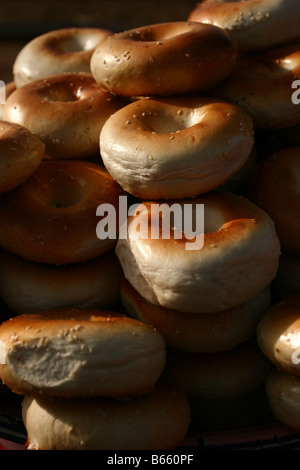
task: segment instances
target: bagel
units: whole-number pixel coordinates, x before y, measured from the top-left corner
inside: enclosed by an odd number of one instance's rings
[[[251,153],[254,142],[252,121],[244,111],[234,105],[210,98],[186,97],[159,99],[141,99],[133,102],[119,110],[106,121],[100,135],[100,152],[104,165],[117,182],[128,192],[141,199],[168,199],[192,197],[217,188],[226,182],[244,166]]]
[[[91,72],[97,82],[112,93],[123,96],[167,96],[206,91],[221,82],[231,70],[236,59],[236,47],[230,35],[220,28],[210,25],[188,22],[176,21],[143,26],[137,29],[132,29],[109,36],[100,44],[96,48],[91,58]]]
[[[292,147],[280,150],[262,160],[256,168],[249,182],[247,190],[247,195],[250,200],[269,214],[275,224],[276,230],[283,250],[287,253],[298,255],[300,254],[300,243],[299,236],[300,226],[298,218],[294,216],[300,212],[300,203],[298,183],[300,175],[300,147]]]
[[[300,432],[299,400],[300,392],[300,378],[280,371],[274,368],[270,373],[266,381],[266,389],[269,405],[276,419],[288,428]]]
[[[105,91],[98,85],[90,74],[84,73],[66,73],[34,81],[16,89],[8,98],[4,110],[4,119],[10,122],[14,122],[27,128],[39,137],[46,145],[45,153],[53,157],[66,159],[85,158],[99,154],[99,134],[104,123],[111,114],[124,105],[124,100]]]
[[[288,373],[299,376],[300,374],[299,358],[300,354],[300,294],[294,294],[274,304],[264,313],[257,326],[257,340],[260,347],[263,352],[276,367],[281,370]]]
[[[11,191],[24,182],[34,173],[41,163],[44,155],[45,146],[38,137],[22,126],[0,120],[0,194]]]
[[[72,398],[81,397],[104,396],[112,397],[133,396],[149,392],[158,380],[165,364],[165,344],[159,332],[150,326],[114,312],[107,312],[91,309],[72,309],[58,309],[14,316],[0,325],[0,338],[5,350],[4,364],[0,364],[0,377],[3,383],[15,393],[23,395]]]
[[[258,423],[269,414],[265,391],[265,381],[271,367],[270,363],[257,346],[256,341],[252,339],[228,351],[211,354],[200,354],[171,350],[167,350],[166,364],[162,378],[172,381],[176,387],[181,388],[188,398],[191,409],[191,428],[195,430],[210,431],[249,426]]]
[[[255,336],[257,323],[266,309],[269,308],[271,299],[270,290],[269,286],[260,293],[254,298],[244,304],[220,313],[210,314],[187,314],[168,309],[152,304],[146,300],[131,286],[127,280],[123,278],[120,287],[120,293],[122,304],[129,315],[138,320],[149,324],[156,328],[162,335],[167,345],[172,348],[183,351],[198,353],[215,353],[229,350]]]
[[[190,409],[187,399],[183,393],[171,384],[158,383],[152,391],[145,395],[138,397],[129,397],[125,400],[106,398],[78,399],[47,399],[43,397],[25,397],[22,404],[22,414],[27,433],[27,450],[161,450],[172,449],[180,445],[187,433],[190,420]]]
[[[98,239],[96,232],[96,227],[98,220],[96,214],[97,207],[101,204],[111,204],[117,213],[121,189],[104,168],[98,165],[78,160],[51,160],[43,161],[35,172],[28,180],[13,191],[0,195],[0,245],[4,248],[19,256],[32,261],[59,265],[83,262],[98,257],[113,248],[116,243],[116,238]]]
[[[147,201],[139,204],[129,216],[126,223],[122,226],[116,248],[116,252],[127,281],[147,300],[153,304],[187,313],[198,313],[223,311],[248,301],[270,284],[277,272],[280,252],[280,246],[273,222],[264,211],[240,196],[219,192],[212,192],[194,199],[177,201],[173,204]],[[204,235],[198,217],[202,206],[204,210]],[[191,212],[190,228],[186,222],[180,224],[179,216],[184,218],[185,210],[187,221]],[[189,232],[192,222],[195,222],[196,230]],[[170,223],[170,231],[166,230]]]
[[[239,59],[231,72],[219,86],[214,91],[215,96],[221,99],[227,100],[241,107],[252,117],[255,130],[271,130],[287,128],[300,124],[300,107],[294,104],[292,100],[293,90],[293,84],[297,78],[300,79],[300,43],[276,48]]]
[[[238,50],[243,52],[257,49],[270,48],[295,39],[299,37],[299,24],[300,6],[298,0],[210,0],[201,0],[191,12],[188,17],[190,21],[198,21],[202,23],[215,25],[224,29],[231,34],[237,44]]]
[[[98,44],[105,40],[108,35],[112,34],[112,31],[100,28],[70,27],[47,32],[34,38],[23,47],[18,54],[13,64],[13,75],[17,88],[30,82],[51,76],[71,72],[83,72],[90,73],[90,60],[93,52]]]
[[[119,303],[119,290],[122,273],[121,267],[113,250],[89,261],[72,265],[58,266],[42,263],[38,263],[26,260],[3,249],[0,249],[0,296],[10,310],[16,314],[30,313],[36,311],[70,307],[85,308],[112,309]]]

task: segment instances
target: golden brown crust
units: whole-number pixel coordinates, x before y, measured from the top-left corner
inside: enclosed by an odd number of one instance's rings
[[[280,129],[294,126],[300,124],[300,108],[292,102],[292,98],[293,90],[292,85],[295,80],[300,79],[300,44],[299,43],[281,47],[275,48],[265,52],[258,53],[252,56],[239,59],[229,76],[216,88],[215,93],[216,96],[234,103],[244,109],[253,119],[254,128],[259,130]]]
[[[253,175],[248,185],[247,194],[250,200],[267,212],[274,222],[279,239],[283,250],[287,253],[298,255],[300,254],[300,247],[299,232],[300,230],[299,219],[294,215],[300,213],[299,182],[300,172],[300,147],[293,147],[280,150],[264,159],[260,163],[255,170]]]
[[[193,97],[172,98],[166,99],[140,99],[122,108],[107,120],[102,129],[100,137],[100,151],[105,167],[126,191],[142,199],[168,199],[193,197],[219,187],[226,182],[242,168],[250,155],[254,142],[252,121],[244,111],[236,106],[216,99]]]
[[[277,272],[280,252],[280,246],[273,222],[265,212],[245,199],[228,193],[212,192],[191,200],[180,200],[178,204],[190,203],[193,211],[199,205],[204,204],[204,244],[198,245],[200,235],[192,240],[186,238],[191,234],[183,234],[181,229],[170,231],[169,238],[162,238],[162,232],[157,238],[151,237],[152,230],[163,226],[164,221],[169,221],[170,211],[162,212],[162,222],[158,222],[157,214],[162,211],[160,204],[152,201],[141,203],[133,215],[129,216],[127,222],[127,235],[119,238],[116,251],[126,278],[140,294],[151,303],[184,312],[195,313],[223,311],[250,300],[270,284]],[[170,204],[164,203],[164,207],[170,208]],[[137,221],[141,232],[136,230]],[[194,242],[194,246],[188,244]]]
[[[26,181],[35,171],[39,166],[43,158],[45,147],[38,137],[22,126],[4,121],[0,121],[0,193],[8,192],[14,189],[18,186]]]
[[[257,339],[261,349],[268,358],[281,370],[294,375],[300,376],[299,358],[300,354],[300,294],[294,294],[272,305],[264,314],[258,324],[257,329]]]
[[[67,307],[109,309],[116,307],[119,301],[119,288],[122,275],[122,270],[113,250],[89,261],[63,266],[57,266],[29,261],[0,248],[0,296],[10,310],[16,314],[30,313],[36,311]]]
[[[45,152],[54,158],[70,159],[91,157],[99,154],[99,134],[106,119],[125,104],[124,100],[105,91],[96,83],[90,73],[65,73],[32,82],[16,89],[8,98],[4,110],[4,120],[17,123],[27,128],[39,137],[46,145]]]
[[[124,96],[163,96],[177,95],[208,90],[217,85],[231,70],[236,58],[236,49],[235,44],[229,35],[223,30],[214,26],[188,22],[170,22],[145,26],[115,34],[110,36],[97,47],[91,58],[91,71],[97,82],[113,93]]]
[[[0,215],[1,219],[0,234],[0,244],[6,249],[24,258],[33,261],[55,264],[65,264],[81,262],[97,257],[113,248],[116,242],[115,238],[98,239],[96,232],[96,226],[100,219],[96,215],[97,206],[106,203],[115,207],[118,214],[119,195],[123,193],[119,186],[112,178],[104,168],[99,165],[77,160],[52,160],[42,162],[32,177],[14,191],[2,195],[0,199]]]
[[[197,21],[210,24],[223,28],[231,34],[235,40],[240,51],[249,51],[257,49],[269,48],[277,46],[289,41],[299,38],[299,25],[298,20],[300,13],[300,6],[298,0],[244,0],[240,1],[236,0],[203,0],[198,3],[189,16],[189,21]]]
[[[69,72],[81,72],[90,73],[90,59],[97,45],[103,41],[112,33],[110,30],[98,28],[80,28],[71,27],[51,31],[36,37],[24,46],[18,54],[13,65],[13,75],[17,88],[32,81],[58,74]]]
[[[188,352],[203,353],[214,353],[229,350],[246,341],[255,335],[257,323],[263,313],[270,305],[271,296],[269,286],[255,297],[255,298],[244,304],[220,313],[203,314],[189,314],[165,308],[152,304],[146,300],[131,286],[127,280],[123,278],[121,282],[120,291],[122,303],[129,315],[139,320],[152,325],[162,334],[168,346],[175,349]]]
[[[107,398],[97,398],[86,400],[46,400],[39,397],[35,398],[25,397],[22,407],[22,415],[28,435],[27,449],[32,450],[156,450],[163,450],[172,449],[181,444],[187,433],[190,420],[190,408],[186,397],[179,389],[170,384],[160,382],[151,392],[143,396],[135,398],[131,397],[124,401]]]
[[[0,325],[0,338],[5,349],[5,359],[0,367],[0,377],[3,383],[16,393],[24,395],[58,397],[79,397],[102,396],[113,397],[139,395],[151,390],[161,375],[165,362],[165,344],[159,332],[149,325],[119,314],[91,309],[57,309],[31,314],[17,315]]]

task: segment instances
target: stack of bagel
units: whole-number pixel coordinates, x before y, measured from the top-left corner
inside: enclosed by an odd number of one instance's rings
[[[15,393],[23,395],[23,419],[28,435],[28,449],[172,449],[184,439],[190,426],[203,431],[245,426],[262,421],[269,411],[264,385],[274,361],[257,340],[257,326],[273,302],[271,286],[277,275],[283,239],[271,211],[250,195],[249,187],[261,179],[256,176],[257,160],[265,160],[270,135],[300,125],[300,110],[291,104],[292,84],[298,75],[300,3],[296,0],[227,1],[202,0],[184,21],[148,25],[122,32],[73,28],[49,32],[28,43],[14,61],[13,84],[1,109],[0,143],[3,147],[3,173],[0,177],[0,296],[9,309],[11,317],[0,324],[0,340],[5,347],[7,361],[0,366],[0,380]],[[116,236],[100,239],[96,232],[98,206],[114,208]],[[121,226],[118,218],[120,195],[132,203]],[[198,223],[204,212],[204,224],[198,232]]]
[[[152,327],[116,312],[122,271],[114,250],[118,237],[99,239],[96,232],[98,206],[111,205],[118,216],[119,197],[124,191],[102,165],[99,156],[99,133],[106,118],[125,103],[124,99],[113,95],[99,86],[88,71],[66,72],[34,80],[25,85],[16,72],[16,88],[7,99],[1,124],[4,162],[3,189],[1,196],[1,297],[10,311],[10,318],[1,324],[1,344],[5,351],[5,359],[0,369],[1,382],[14,393],[25,397],[22,403],[23,421],[28,434],[27,448],[39,450],[104,449],[166,449],[175,447],[185,438],[190,421],[190,408],[185,394],[172,384],[160,379],[165,363],[165,343],[159,332]],[[63,45],[66,38],[75,44],[83,36],[87,42],[102,31],[70,30],[50,33],[45,38],[51,43],[59,38]],[[15,122],[11,112],[20,116],[23,124]],[[26,112],[33,125],[41,124],[35,130],[25,116]],[[36,117],[44,103],[43,116]],[[36,111],[30,108],[36,98]],[[27,89],[28,95],[22,103]]]
[[[274,303],[263,315],[257,326],[257,338],[259,346],[265,355],[271,362],[273,366],[268,375],[266,381],[266,390],[269,406],[277,420],[296,432],[300,431],[299,401],[300,391],[299,387],[300,385],[300,349],[299,332],[300,310],[300,295],[297,293],[288,295],[281,300]]]

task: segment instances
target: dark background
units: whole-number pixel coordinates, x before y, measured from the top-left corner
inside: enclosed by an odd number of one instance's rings
[[[0,0],[0,79],[6,82],[12,80],[12,65],[17,54],[24,44],[34,37],[50,30],[65,27],[78,26],[103,27],[117,32],[127,29],[167,21],[185,21],[191,10],[197,5],[197,0],[71,0]]]

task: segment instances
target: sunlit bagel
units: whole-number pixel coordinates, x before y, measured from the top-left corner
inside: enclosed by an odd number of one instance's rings
[[[120,400],[109,398],[77,399],[48,399],[41,397],[25,397],[22,406],[22,415],[28,437],[27,444],[28,450],[130,450],[161,450],[172,449],[180,445],[187,434],[190,421],[190,409],[188,401],[184,393],[174,385],[163,383],[158,383],[151,392],[139,397],[129,397],[125,400]]]
[[[0,377],[3,383],[14,392],[23,395],[72,398],[98,396],[115,397],[140,395],[151,391],[160,377],[165,364],[165,343],[160,333],[151,326],[117,313],[92,309],[77,309],[67,308],[17,315],[2,323],[0,327],[1,346],[6,354],[0,365]]]
[[[265,212],[244,198],[229,193],[211,192],[198,198],[176,201],[171,203],[150,201],[143,202],[131,208],[127,220],[120,230],[116,251],[125,276],[132,286],[149,302],[167,308],[189,313],[212,312],[223,311],[248,301],[264,289],[276,275],[280,253],[280,246],[273,222]]]
[[[256,334],[256,326],[263,313],[270,306],[271,296],[269,286],[252,299],[245,303],[219,313],[202,313],[192,314],[169,309],[151,303],[144,299],[123,277],[120,287],[120,293],[122,304],[130,316],[153,326],[162,334],[168,346],[181,351],[200,353],[212,353],[226,351],[248,340]]]
[[[91,58],[91,71],[96,81],[109,91],[122,96],[167,96],[206,91],[211,89],[223,80],[231,70],[236,58],[236,45],[232,38],[224,29],[195,22],[176,21],[143,26],[114,34],[110,36],[97,47]]]
[[[70,72],[33,81],[18,88],[7,98],[3,113],[3,119],[24,126],[39,137],[46,146],[45,153],[54,158],[71,159],[92,157],[99,154],[99,135],[104,123],[110,115],[125,104],[124,100],[107,92],[95,82],[91,74]]]
[[[257,327],[257,340],[259,345],[263,352],[276,367],[281,370],[288,373],[299,376],[300,370],[300,294],[293,294],[273,304],[264,314],[260,320]]]
[[[229,101],[241,107],[252,117],[255,130],[271,130],[288,128],[300,124],[300,107],[293,102],[292,98],[295,91],[294,87],[300,79],[300,41],[294,44],[272,48],[266,51],[259,51],[251,55],[240,57],[229,76],[215,89],[215,96]],[[297,2],[298,8],[300,8],[300,4]]]
[[[300,5],[298,0],[201,0],[196,6],[189,15],[189,21],[198,21],[202,23],[215,25],[224,29],[232,35],[240,51],[250,51],[256,49],[270,48],[290,41],[300,37],[298,20],[300,13]]]
[[[116,226],[114,237],[100,239],[96,233],[96,226],[100,219],[96,214],[98,206],[108,204],[118,215],[119,197],[122,191],[119,186],[102,166],[79,160],[50,160],[43,161],[33,175],[23,184],[14,190],[1,195],[0,200],[0,245],[4,248],[19,256],[32,261],[59,265],[83,262],[97,257],[111,250],[116,244],[118,226]]]
[[[17,88],[32,81],[67,72],[83,72],[90,73],[90,59],[97,45],[106,39],[108,35],[113,34],[110,30],[99,28],[75,27],[69,27],[50,31],[35,37],[24,46],[17,55],[13,64],[13,75]]]
[[[137,100],[114,113],[105,123],[100,134],[100,152],[104,165],[117,182],[127,191],[137,197],[144,199],[168,199],[193,197],[219,187],[236,175],[245,165],[251,153],[254,142],[252,120],[240,107],[216,99],[199,97],[181,97],[164,99],[145,99]]]

